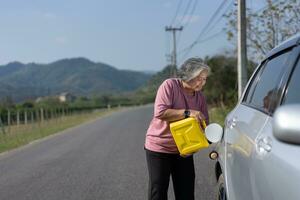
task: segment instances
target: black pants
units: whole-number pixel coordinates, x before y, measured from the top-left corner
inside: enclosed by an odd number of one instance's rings
[[[170,175],[172,176],[173,186],[176,200],[194,200],[195,174],[193,156],[191,156],[184,158],[179,155],[175,154],[160,153],[156,152],[150,151],[146,149],[146,155],[148,167],[149,175],[148,200],[168,200],[168,189],[169,185]]]

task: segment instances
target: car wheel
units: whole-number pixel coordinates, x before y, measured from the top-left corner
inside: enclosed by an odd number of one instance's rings
[[[220,200],[225,200],[227,199],[226,195],[226,191],[225,182],[223,174],[221,174],[218,179],[217,190],[218,188],[217,195],[217,199]]]

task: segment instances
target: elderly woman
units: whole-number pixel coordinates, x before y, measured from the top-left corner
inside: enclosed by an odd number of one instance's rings
[[[167,200],[167,196],[170,176],[172,176],[173,186],[176,200],[194,200],[194,190],[195,176],[193,155],[186,157],[181,157],[171,134],[169,126],[169,122],[180,120],[189,117],[193,117],[199,121],[205,120],[207,124],[209,120],[207,107],[205,98],[201,90],[205,84],[208,76],[210,72],[210,68],[199,58],[189,58],[180,68],[179,78],[173,78],[165,80],[158,89],[155,101],[154,110],[154,115],[146,134],[145,148],[149,174],[148,200]]]

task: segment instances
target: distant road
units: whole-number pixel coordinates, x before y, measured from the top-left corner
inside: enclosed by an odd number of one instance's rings
[[[0,200],[143,200],[147,199],[147,189],[148,175],[143,147],[146,130],[151,119],[153,108],[152,104],[141,107],[126,109],[101,118],[94,121],[58,134],[10,152],[6,153],[0,155]],[[213,162],[208,159],[207,155],[209,151],[205,150],[196,154],[195,158],[196,172],[196,199],[207,200],[213,199],[215,182],[213,178]],[[170,185],[169,199],[174,199],[171,184]]]

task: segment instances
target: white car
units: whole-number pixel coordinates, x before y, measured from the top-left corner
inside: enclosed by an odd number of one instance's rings
[[[218,153],[215,171],[218,182],[218,199],[241,200],[300,200],[300,34],[286,41],[277,47],[273,49],[255,70],[246,87],[243,95],[233,110],[227,115],[222,137],[215,147],[216,154],[211,154],[213,158]],[[211,132],[208,128],[205,133]]]

